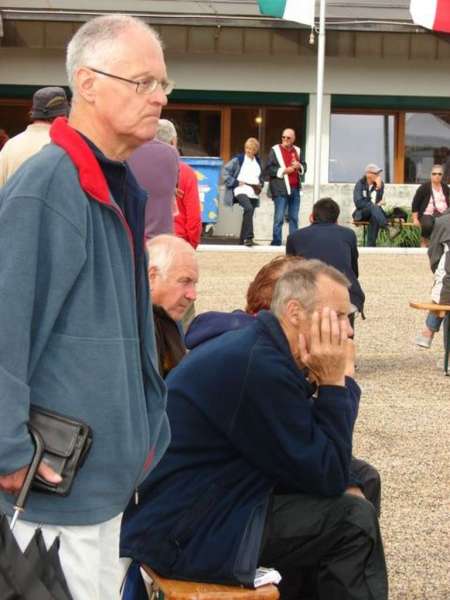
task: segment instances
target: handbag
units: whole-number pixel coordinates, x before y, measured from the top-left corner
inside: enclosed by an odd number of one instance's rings
[[[433,191],[431,188],[431,196],[433,204],[433,215],[427,215],[423,214],[419,220],[421,227],[421,236],[426,239],[430,239],[434,226],[436,217],[439,217],[441,213],[436,209],[436,205]]]
[[[37,474],[33,479],[32,488],[38,491],[64,496],[69,494],[77,471],[82,467],[91,447],[93,437],[91,428],[83,422],[31,404],[29,427],[35,436],[39,436],[42,440],[44,448],[42,458],[46,464],[62,477],[62,482],[55,484],[47,481]]]

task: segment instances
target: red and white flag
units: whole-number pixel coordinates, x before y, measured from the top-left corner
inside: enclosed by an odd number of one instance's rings
[[[412,19],[415,24],[419,25],[431,30],[450,33],[450,0],[410,0],[410,12]]]

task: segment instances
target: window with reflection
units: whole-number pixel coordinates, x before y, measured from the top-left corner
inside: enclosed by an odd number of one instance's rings
[[[281,141],[281,131],[286,128],[291,128],[295,130],[297,135],[296,143],[301,145],[303,133],[302,129],[304,116],[304,112],[302,107],[233,107],[231,110],[231,154],[232,156],[243,151],[245,140],[249,137],[256,137],[260,143],[260,155],[264,160],[273,145]]]
[[[162,117],[173,122],[177,130],[178,136],[178,144],[181,153],[186,156],[208,156],[215,157],[220,156],[221,124],[221,110],[189,109],[178,109],[170,108],[163,110]]]
[[[264,118],[262,110],[255,107],[245,108],[231,108],[231,128],[230,149],[231,157],[243,152],[245,140],[250,137],[254,137],[258,139],[260,143],[260,152],[261,154],[262,136],[262,131]]]
[[[450,174],[450,112],[408,112],[405,116],[405,183],[422,183],[429,180],[430,172],[434,164],[443,164],[447,178]]]
[[[373,114],[333,113],[331,117],[330,130],[329,182],[355,182],[362,176],[365,166],[369,163],[375,163],[383,168],[383,180],[389,183],[394,181],[394,158],[395,116],[391,114]]]

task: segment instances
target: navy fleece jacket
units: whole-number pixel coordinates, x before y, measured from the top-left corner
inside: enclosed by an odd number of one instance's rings
[[[324,386],[319,388],[318,397],[311,402],[312,388],[294,361],[286,338],[276,318],[269,312],[263,311],[246,327],[219,336],[193,350],[168,377],[168,412],[172,433],[171,443],[160,464],[141,486],[139,506],[130,504],[124,516],[122,531],[121,554],[149,564],[162,575],[176,578],[252,585],[259,554],[269,498],[275,486],[290,492],[300,492],[330,496],[342,494],[348,485],[352,445],[352,435],[360,394],[359,386],[351,379],[347,379],[346,387]]]

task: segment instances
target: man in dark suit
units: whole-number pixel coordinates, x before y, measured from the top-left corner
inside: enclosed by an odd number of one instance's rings
[[[338,204],[332,198],[323,198],[314,204],[310,219],[311,225],[305,228],[300,229],[288,236],[286,247],[286,254],[300,256],[306,259],[318,259],[334,267],[346,275],[351,282],[350,297],[352,304],[363,314],[365,296],[358,280],[358,254],[356,234],[351,229],[337,224],[340,211]],[[351,315],[351,323],[353,328],[354,315]]]

